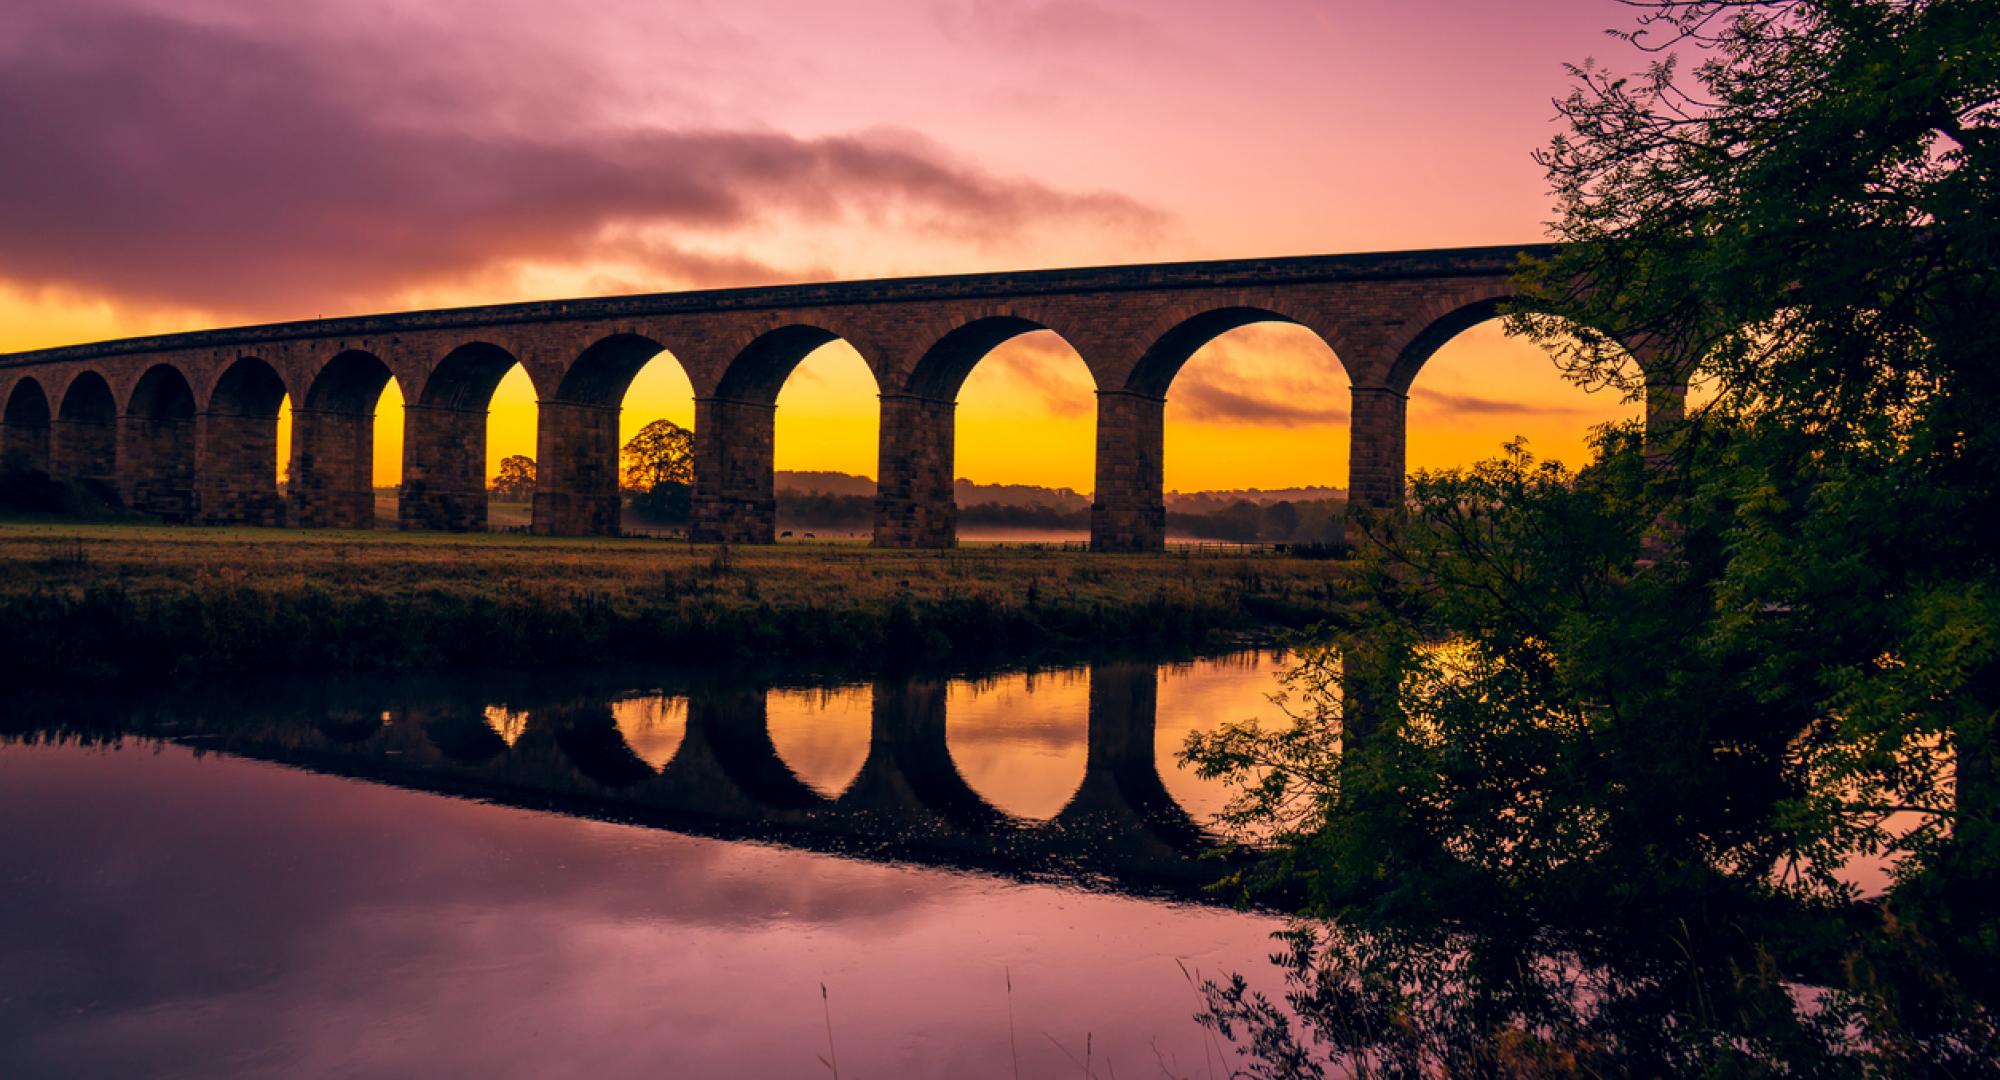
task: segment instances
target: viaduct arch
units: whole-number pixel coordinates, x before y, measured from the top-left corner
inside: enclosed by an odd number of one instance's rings
[[[48,395],[41,383],[30,375],[16,380],[4,402],[4,411],[0,414],[0,468],[49,471],[51,463],[51,436],[53,416]]]
[[[1322,337],[1342,364],[1353,390],[1349,499],[1360,506],[1391,506],[1402,499],[1406,395],[1428,356],[1460,330],[1497,314],[1521,259],[1552,254],[1547,244],[1108,267],[782,286],[529,303],[310,321],[139,338],[0,356],[1,451],[65,479],[104,482],[132,507],[173,519],[360,528],[373,522],[371,420],[384,386],[395,379],[407,400],[399,523],[408,529],[484,529],[486,409],[502,375],[520,363],[540,398],[534,531],[562,536],[618,531],[618,408],[638,368],[665,351],[683,366],[696,394],[694,538],[756,544],[774,541],[772,433],[778,388],[806,353],[838,337],[852,344],[873,371],[882,401],[874,544],[887,547],[944,547],[955,542],[953,442],[956,394],[975,364],[999,344],[1028,331],[1055,330],[1085,360],[1099,395],[1091,546],[1099,550],[1156,550],[1164,545],[1164,405],[1179,367],[1206,342],[1235,327],[1261,321],[1295,322]],[[1671,420],[1679,404],[1680,379],[1643,349],[1633,350],[1651,385],[1648,424]],[[290,484],[282,502],[273,484],[276,402],[289,395],[294,407]]]

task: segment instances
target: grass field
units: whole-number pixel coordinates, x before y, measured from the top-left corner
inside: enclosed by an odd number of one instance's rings
[[[838,542],[726,547],[664,540],[535,537],[527,535],[317,531],[0,521],[0,676],[26,681],[155,678],[234,670],[400,670],[448,666],[706,658],[727,662],[975,664],[1118,647],[1178,649],[1311,621],[1333,601],[1338,564],[1258,555],[1173,554],[1121,556],[1000,546],[903,553]]]

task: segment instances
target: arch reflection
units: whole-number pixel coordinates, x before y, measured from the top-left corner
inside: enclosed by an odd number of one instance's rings
[[[1158,719],[1154,750],[1156,766],[1171,797],[1199,821],[1211,821],[1225,808],[1229,798],[1228,790],[1179,766],[1178,756],[1192,733],[1210,734],[1226,722],[1252,722],[1270,729],[1290,722],[1282,706],[1271,699],[1287,661],[1285,652],[1260,650],[1203,662],[1162,666],[1158,679]]]
[[[469,764],[484,763],[507,751],[512,744],[492,722],[488,713],[453,710],[424,721],[423,734],[430,744],[451,761]]]
[[[873,690],[870,751],[861,773],[843,801],[845,808],[874,829],[913,828],[941,837],[956,829],[979,837],[1003,831],[1012,823],[1005,813],[988,802],[966,782],[949,752],[947,732],[947,687],[942,681],[927,679],[879,680]]]
[[[791,771],[777,752],[770,735],[766,694],[763,690],[702,688],[690,693],[686,737],[673,759],[661,773],[662,782],[652,794],[667,805],[691,812],[753,821],[791,816],[827,801]]]
[[[610,710],[617,730],[634,754],[656,772],[663,770],[676,754],[685,737],[687,725],[687,699],[660,694],[632,697],[610,702]]]
[[[526,728],[528,717],[524,711],[503,705],[487,705],[481,711],[481,715],[494,734],[507,746],[511,747],[520,739]]]
[[[558,749],[580,773],[606,788],[621,789],[639,784],[657,775],[655,769],[635,751],[624,736],[610,702],[589,702],[580,705],[543,710],[533,715],[535,724],[548,729]]]
[[[801,781],[825,798],[837,798],[851,786],[862,770],[871,749],[872,693],[869,687],[847,687],[828,689],[775,689],[768,694],[766,712],[772,742],[778,755]]]
[[[951,762],[965,782],[996,808],[1012,817],[1028,820],[1050,820],[1070,801],[1083,781],[1088,763],[1089,673],[1080,670],[1037,674],[1015,674],[977,682],[954,682],[950,688],[947,731]]]
[[[1213,861],[1196,859],[1216,843],[1162,775],[1172,749],[1161,745],[1159,668],[1151,663],[1108,662],[1070,671],[971,683],[931,677],[879,678],[871,684],[808,692],[696,680],[638,694],[620,685],[591,685],[587,676],[507,675],[345,686],[283,694],[198,697],[141,713],[97,710],[118,733],[198,740],[204,749],[425,790],[729,837],[747,837],[874,858],[879,855],[1037,877],[1077,875],[1096,882],[1180,891],[1217,875]],[[1007,765],[1045,769],[1050,777],[992,780]],[[76,725],[80,709],[47,710],[52,726]],[[982,756],[991,771],[977,784],[965,764]],[[1247,685],[1240,669],[1216,669],[1237,686]]]

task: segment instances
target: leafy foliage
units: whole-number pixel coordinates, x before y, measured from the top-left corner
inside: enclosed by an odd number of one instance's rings
[[[522,501],[532,497],[536,486],[536,464],[533,459],[523,455],[512,455],[502,459],[497,472],[489,488],[495,497],[511,501]]]
[[[1470,471],[1416,477],[1406,514],[1371,524],[1369,555],[1294,696],[1297,723],[1279,732],[1232,727],[1187,747],[1198,766],[1240,782],[1230,821],[1271,846],[1238,886],[1297,898],[1303,919],[1280,958],[1291,991],[1281,1007],[1234,979],[1210,983],[1208,1022],[1241,1041],[1256,1073],[1512,1074],[1988,1073],[2000,1055],[2000,829],[1994,817],[1995,719],[2000,710],[2000,512],[2000,244],[2000,23],[1989,1],[1795,0],[1791,2],[1644,2],[1629,41],[1659,58],[1638,78],[1584,65],[1562,109],[1570,129],[1541,156],[1560,202],[1562,253],[1522,274],[1531,299],[1511,325],[1548,346],[1578,382],[1620,384],[1669,405],[1686,377],[1709,397],[1682,422],[1653,430],[1607,428],[1581,474],[1531,460],[1519,446]],[[1691,77],[1670,51],[1700,55]]]
[[[663,525],[684,525],[692,520],[692,487],[685,482],[665,481],[647,490],[630,493],[628,507],[636,520]]]
[[[651,421],[623,445],[621,452],[622,478],[624,488],[636,492],[651,492],[663,484],[693,485],[694,479],[694,449],[693,432],[664,419]]]

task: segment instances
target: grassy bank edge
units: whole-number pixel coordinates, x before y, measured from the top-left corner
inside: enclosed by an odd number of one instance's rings
[[[274,530],[0,524],[0,678],[17,687],[175,681],[235,673],[404,672],[499,666],[555,666],[664,661],[746,667],[775,659],[838,668],[972,669],[1120,652],[1166,655],[1254,642],[1319,617],[1334,568],[1266,557],[1236,560],[981,551],[912,554],[852,548],[729,549],[640,541],[565,541],[531,537],[302,533]]]

